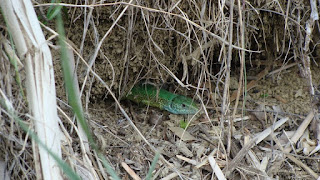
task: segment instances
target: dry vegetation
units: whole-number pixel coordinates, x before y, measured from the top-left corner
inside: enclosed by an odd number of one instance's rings
[[[318,101],[320,94],[317,90],[320,78],[318,62],[320,31],[317,14],[319,4],[315,0],[305,1],[238,0],[218,1],[141,1],[137,0],[122,2],[86,1],[64,1],[63,9],[65,25],[68,41],[73,50],[82,103],[92,132],[100,148],[112,167],[122,179],[132,179],[134,175],[145,178],[156,151],[162,153],[153,174],[156,179],[223,179],[223,175],[229,179],[318,179],[320,172],[318,144],[320,138],[318,112]],[[54,33],[55,23],[51,21],[41,25],[52,51],[59,111],[60,125],[65,137],[62,142],[62,156],[82,178],[93,179],[97,178],[104,179],[108,177],[96,155],[85,143],[81,142],[71,110],[67,103],[60,66],[60,57],[57,48],[57,37]],[[31,139],[7,113],[1,108],[0,131],[0,166],[5,169],[12,179],[35,179],[39,172],[35,170],[35,161],[37,154],[33,151]],[[140,106],[121,99],[137,82],[147,82],[156,84],[170,91],[192,97],[200,104],[202,111],[193,116],[173,115],[150,107]],[[9,33],[1,15],[0,87],[2,94],[9,98],[19,116],[32,127],[33,123],[28,112],[28,103],[21,93],[14,68],[8,57]],[[32,3],[40,20],[45,23],[45,14],[50,6],[45,1],[37,0]],[[19,56],[21,62],[18,66],[24,92],[25,77],[24,58]],[[114,101],[118,100],[131,119],[126,118]],[[183,119],[190,124],[185,131],[180,127]],[[117,99],[113,99],[106,86],[116,95]]]

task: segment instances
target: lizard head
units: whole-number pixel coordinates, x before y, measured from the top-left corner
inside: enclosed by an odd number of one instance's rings
[[[176,114],[195,114],[199,109],[194,101],[190,98],[183,96],[179,95],[175,97],[174,97],[171,102],[170,106],[170,110],[167,110],[170,112]]]

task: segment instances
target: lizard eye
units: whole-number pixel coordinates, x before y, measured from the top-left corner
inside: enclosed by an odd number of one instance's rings
[[[187,106],[184,104],[182,104],[183,109],[185,107]]]

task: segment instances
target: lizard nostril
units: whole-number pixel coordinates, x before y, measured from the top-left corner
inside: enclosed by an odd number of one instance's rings
[[[184,104],[182,104],[183,109],[185,107],[187,106]]]

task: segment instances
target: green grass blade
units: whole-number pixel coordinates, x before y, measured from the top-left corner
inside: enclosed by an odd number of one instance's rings
[[[56,17],[59,13],[60,14],[62,7],[63,6],[55,6],[53,5],[49,7],[46,18],[48,19],[46,20],[50,20],[49,21]],[[53,3],[55,3],[55,2],[55,0],[50,1]],[[57,3],[59,3],[59,1],[56,2]]]
[[[92,148],[97,152],[98,156],[101,160],[107,171],[112,177],[112,178],[116,180],[120,180],[120,179],[112,168],[103,156],[100,154],[91,134],[89,127],[84,117],[84,115],[80,101],[79,97],[76,96],[76,89],[73,82],[73,78],[71,68],[68,61],[68,55],[67,48],[65,42],[65,32],[61,15],[59,12],[56,16],[56,23],[59,36],[59,40],[61,55],[61,64],[63,72],[64,79],[65,81],[65,85],[68,97],[69,103],[79,122],[81,126],[88,138],[88,140]]]
[[[6,110],[9,116],[15,120],[25,132],[27,132],[30,136],[37,144],[43,148],[49,153],[58,164],[62,170],[68,177],[69,179],[74,180],[81,180],[81,178],[72,170],[70,166],[61,159],[46,146],[31,129],[17,116],[13,110],[7,107],[4,99],[0,99],[0,102],[3,107],[5,107]]]
[[[158,161],[160,155],[159,152],[157,152],[153,160],[147,175],[146,178],[146,180],[151,180],[152,178],[152,172],[153,172]]]

